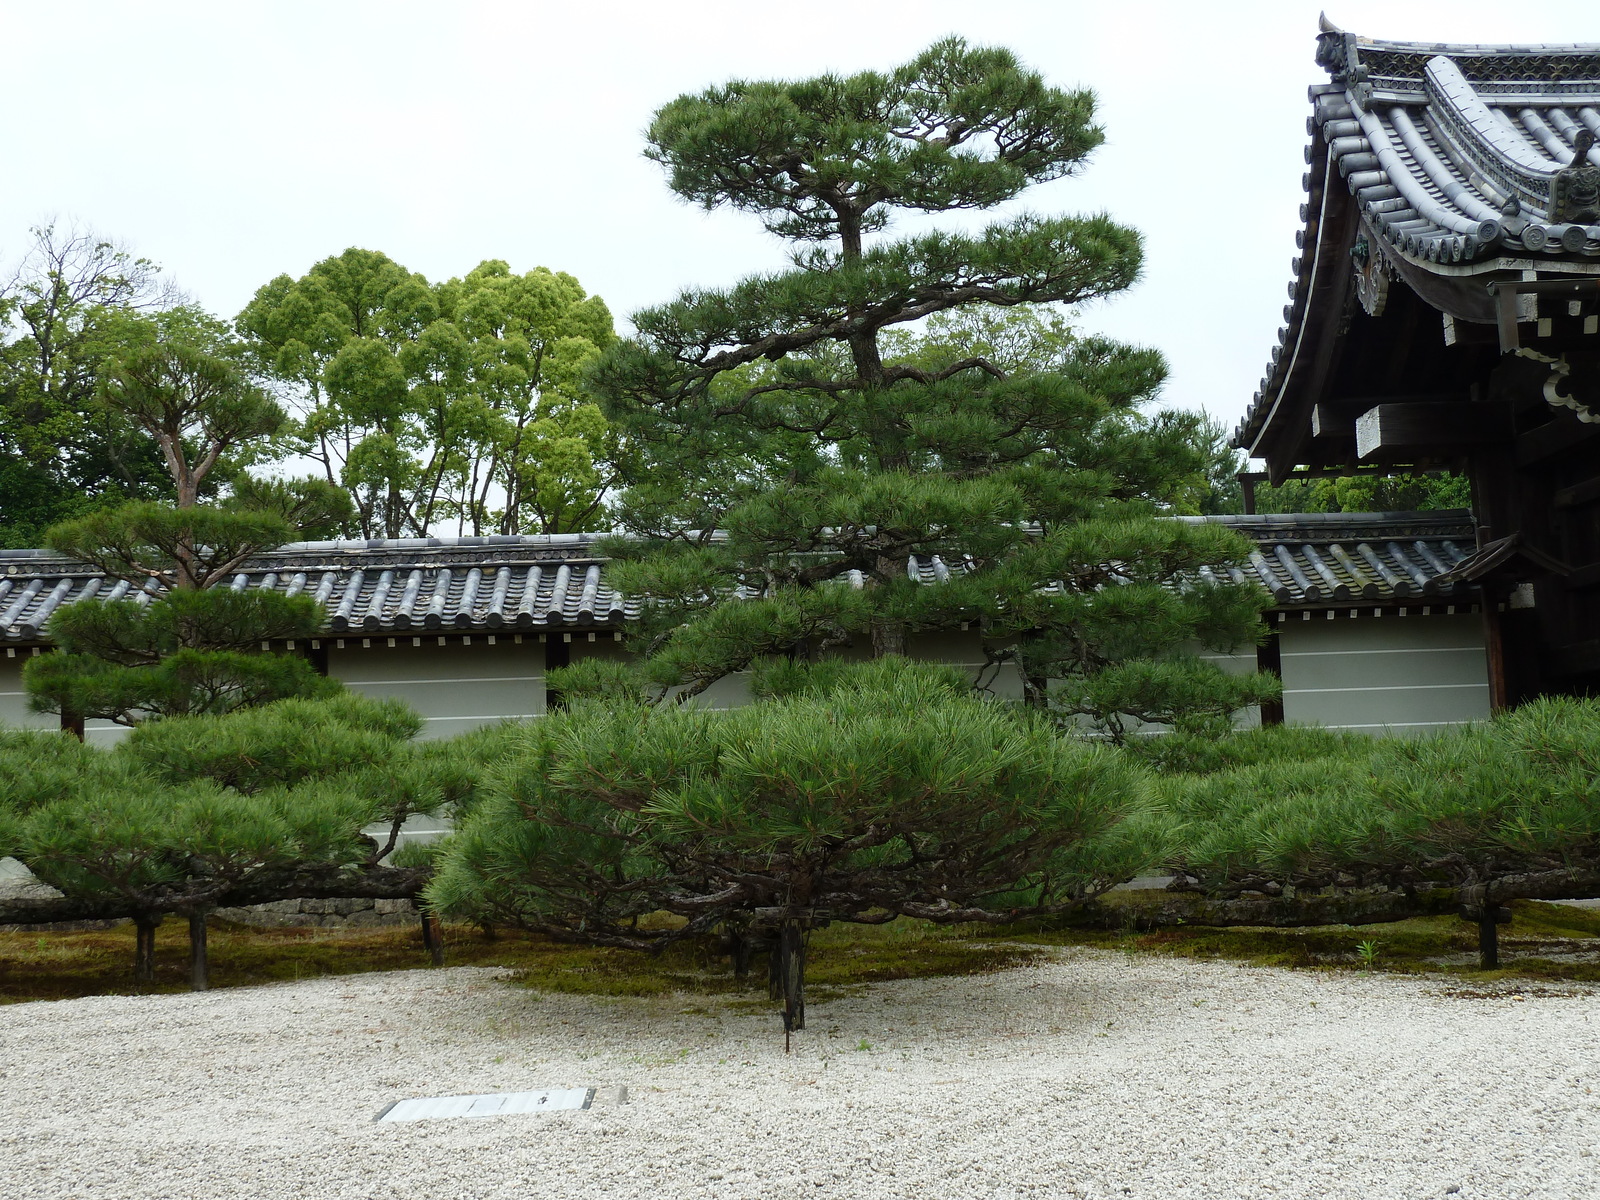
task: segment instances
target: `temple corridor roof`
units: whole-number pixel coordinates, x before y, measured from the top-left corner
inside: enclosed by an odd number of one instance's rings
[[[1307,130],[1325,145],[1332,166],[1381,234],[1404,255],[1440,264],[1468,263],[1499,255],[1571,256],[1600,264],[1600,214],[1594,194],[1572,195],[1573,165],[1600,167],[1600,44],[1561,46],[1453,46],[1371,41],[1328,29],[1319,40],[1317,62],[1328,70],[1333,82],[1310,89],[1314,108]]]
[[[403,539],[290,544],[250,562],[230,582],[235,590],[258,588],[312,596],[326,608],[329,633],[458,633],[616,628],[639,613],[639,601],[620,596],[609,584],[592,534]],[[1277,607],[1470,598],[1469,588],[1439,581],[1474,549],[1474,526],[1465,511],[1431,513],[1339,514],[1178,518],[1225,524],[1251,536],[1258,546],[1245,565],[1201,569],[1201,577],[1259,584]],[[103,576],[91,567],[41,550],[0,550],[0,641],[16,646],[48,643],[48,618],[62,606],[88,597],[149,599],[154,594]],[[948,577],[952,568],[934,555],[910,563],[911,576],[930,585]]]

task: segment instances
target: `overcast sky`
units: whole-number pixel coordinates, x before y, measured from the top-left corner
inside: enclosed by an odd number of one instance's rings
[[[203,305],[231,318],[265,281],[356,245],[381,251],[435,281],[463,273],[484,258],[569,271],[622,317],[691,285],[719,285],[782,264],[782,247],[745,214],[689,208],[666,191],[659,168],[641,157],[641,131],[662,102],[731,77],[788,77],[894,66],[947,33],[1012,48],[1056,85],[1093,87],[1108,140],[1082,175],[1033,189],[1016,207],[1049,213],[1105,210],[1147,235],[1147,271],[1134,291],[1079,313],[1079,325],[1162,348],[1173,367],[1165,400],[1206,409],[1233,426],[1252,396],[1281,319],[1298,221],[1308,84],[1326,79],[1312,61],[1319,4],[1297,0],[1195,3],[1052,0],[857,0],[837,4],[664,0],[655,3],[439,2],[127,3],[0,0],[6,98],[0,202],[0,262],[22,253],[30,226],[53,217],[87,224],[156,261]],[[1600,42],[1600,4],[1590,1],[1412,3],[1408,0],[1332,0],[1330,19],[1368,37],[1431,41]]]

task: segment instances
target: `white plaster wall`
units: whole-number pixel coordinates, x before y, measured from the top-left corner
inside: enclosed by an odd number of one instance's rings
[[[22,666],[33,655],[30,648],[16,650],[15,657],[7,656],[0,659],[0,725],[15,727],[54,730],[61,729],[59,716],[52,713],[44,714],[29,712],[22,679]],[[127,735],[130,729],[107,721],[96,720],[85,722],[85,740],[91,744],[108,748]]]
[[[1315,612],[1308,621],[1294,614],[1279,626],[1285,721],[1380,735],[1423,735],[1489,717],[1490,695],[1481,615],[1467,613],[1422,615],[1412,608],[1407,616],[1366,614],[1351,618],[1346,610],[1336,610],[1334,618]]]
[[[53,714],[37,714],[29,711],[22,679],[22,668],[32,653],[30,649],[14,650],[14,656],[8,655],[0,658],[0,725],[17,728],[60,729],[59,718]]]
[[[541,715],[545,711],[544,648],[535,637],[526,637],[519,643],[510,635],[497,635],[492,645],[486,635],[474,635],[469,646],[453,640],[441,648],[434,638],[422,637],[418,646],[408,637],[397,637],[392,648],[386,638],[344,639],[344,647],[328,643],[328,673],[358,694],[378,698],[397,698],[412,706],[425,720],[420,739],[448,738],[486,724]]]

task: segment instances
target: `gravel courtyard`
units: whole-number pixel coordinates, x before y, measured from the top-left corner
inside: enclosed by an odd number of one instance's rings
[[[1460,1197],[1571,1197],[1600,1194],[1600,992],[1576,986],[1477,996],[1450,980],[1280,971],[1069,950],[1048,963],[989,976],[876,985],[852,997],[815,1004],[789,1058],[773,1013],[697,998],[608,1000],[533,993],[479,968],[369,975],[186,996],[109,997],[0,1007],[0,1196],[19,1198],[655,1197],[1206,1197]],[[384,1104],[408,1097],[560,1087],[600,1087],[590,1111],[374,1125]],[[619,1084],[631,1093],[625,1106],[605,1094]]]

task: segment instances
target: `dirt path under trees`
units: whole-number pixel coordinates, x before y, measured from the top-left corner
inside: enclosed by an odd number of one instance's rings
[[[471,1197],[1162,1197],[1568,1197],[1600,1191],[1600,990],[1582,986],[1465,987],[1448,979],[1283,971],[1066,950],[1048,964],[988,976],[876,985],[814,1006],[789,1058],[770,1006],[688,997],[619,1000],[532,993],[480,968],[401,972],[181,996],[103,997],[0,1008],[0,1184],[9,1200],[39,1197],[343,1198],[424,1195]],[[602,1089],[590,1111],[389,1125],[371,1123],[379,1109],[400,1098],[566,1086]],[[631,1090],[626,1106],[606,1096],[617,1084]]]

